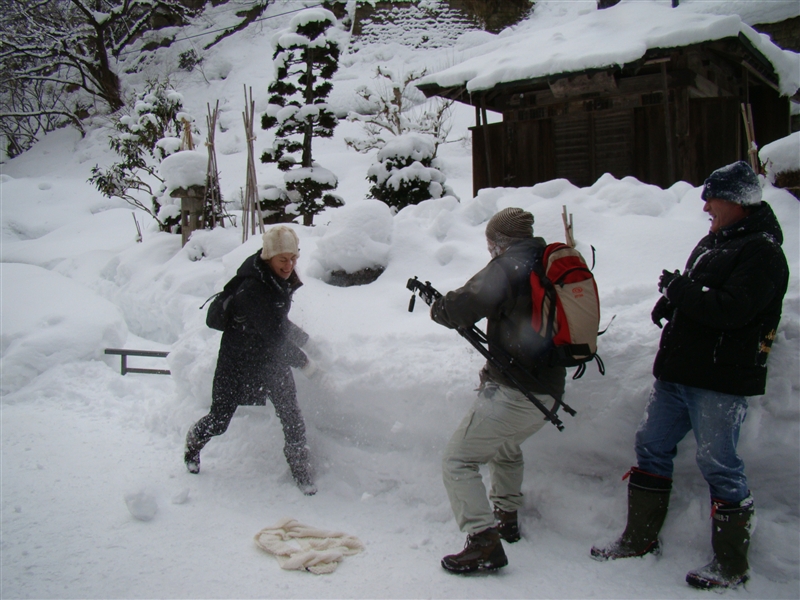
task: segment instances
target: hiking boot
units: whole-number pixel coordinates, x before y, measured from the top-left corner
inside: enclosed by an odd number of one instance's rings
[[[672,480],[668,478],[650,474],[632,467],[628,487],[628,514],[626,527],[619,539],[604,547],[591,547],[591,557],[600,561],[641,556],[648,554],[660,554],[659,533],[667,513]]]
[[[196,436],[193,429],[187,434],[184,458],[185,463],[188,471],[193,474],[198,474],[200,470],[200,452],[206,443],[200,440]]]
[[[449,572],[463,574],[478,571],[494,571],[507,565],[508,561],[502,546],[501,537],[496,528],[492,527],[478,533],[468,535],[464,550],[458,554],[445,556],[441,561],[441,566]]]
[[[519,541],[521,537],[518,521],[517,511],[505,511],[495,506],[494,509],[494,514],[496,522],[496,528],[502,539],[508,543],[513,543]]]
[[[702,568],[690,571],[686,577],[687,583],[695,588],[708,589],[735,588],[749,580],[747,554],[749,549],[750,537],[755,524],[755,511],[752,496],[748,497],[739,503],[712,502],[712,545],[714,552],[714,559]]]

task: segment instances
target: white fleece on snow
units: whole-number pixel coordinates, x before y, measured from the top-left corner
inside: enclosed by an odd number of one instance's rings
[[[341,532],[326,531],[302,524],[289,517],[282,519],[272,526],[262,529],[254,538],[257,546],[266,552],[275,556],[283,569],[292,570],[306,570],[316,574],[332,573],[345,556],[356,554],[364,549],[363,543],[357,538]]]

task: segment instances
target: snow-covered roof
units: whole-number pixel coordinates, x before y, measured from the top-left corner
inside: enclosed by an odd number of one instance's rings
[[[501,84],[632,63],[642,58],[648,50],[679,47],[743,35],[773,66],[782,95],[793,96],[800,87],[800,54],[780,49],[766,36],[755,31],[736,14],[727,15],[705,14],[693,9],[692,4],[672,8],[670,3],[623,0],[619,5],[603,10],[591,10],[571,20],[547,26],[532,18],[513,30],[507,30],[496,36],[484,33],[467,34],[461,45],[467,60],[424,78],[417,85],[437,85],[442,88],[465,86],[468,92],[487,90]]]
[[[741,17],[742,21],[749,25],[766,24],[774,23],[793,18],[800,17],[800,1],[796,0],[680,0],[680,6],[693,12],[720,15],[737,15]]]

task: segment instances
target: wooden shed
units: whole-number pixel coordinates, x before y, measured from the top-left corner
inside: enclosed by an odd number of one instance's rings
[[[631,175],[644,182],[666,187],[681,179],[697,186],[716,168],[747,157],[748,146],[741,105],[750,103],[757,143],[763,145],[790,134],[790,98],[781,94],[779,77],[774,66],[744,33],[732,36],[673,47],[648,48],[638,59],[603,67],[544,74],[523,79],[497,82],[483,89],[466,81],[449,86],[456,77],[429,76],[419,87],[427,96],[440,96],[475,106],[476,122],[472,130],[473,192],[489,187],[522,187],[562,177],[579,186],[589,186],[606,172],[618,178]],[[487,110],[502,114],[502,122],[488,123]],[[474,64],[492,66],[486,59]],[[610,13],[623,7],[617,7],[601,12]],[[792,99],[800,101],[796,88]]]

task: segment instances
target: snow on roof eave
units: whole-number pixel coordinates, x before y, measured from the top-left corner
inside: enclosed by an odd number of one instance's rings
[[[533,91],[537,88],[549,87],[551,82],[581,74],[593,75],[597,73],[613,70],[618,71],[631,65],[618,65],[614,64],[602,67],[589,68],[576,71],[560,73],[506,82],[497,83],[491,88],[468,90],[466,84],[458,86],[442,87],[434,83],[420,84],[415,86],[428,97],[439,96],[472,105],[471,98],[484,96],[491,93],[498,93],[506,91]]]
[[[727,58],[734,62],[738,62],[752,74],[781,95],[777,73],[773,64],[752,42],[744,33],[740,32],[736,38],[732,37],[705,41],[690,45],[659,48],[649,48],[641,58],[623,65],[612,64],[566,72],[543,75],[514,81],[500,82],[489,88],[481,89],[468,89],[469,80],[460,85],[443,87],[433,82],[416,85],[427,97],[440,96],[468,104],[474,104],[472,98],[479,98],[489,93],[497,93],[524,88],[533,88],[544,83],[548,84],[554,81],[579,74],[592,75],[599,72],[606,72],[610,70],[620,71],[640,66],[675,48],[686,48],[711,43],[737,40],[753,62],[748,61],[742,56],[737,59],[732,56]],[[792,101],[800,104],[800,88],[787,97]]]

